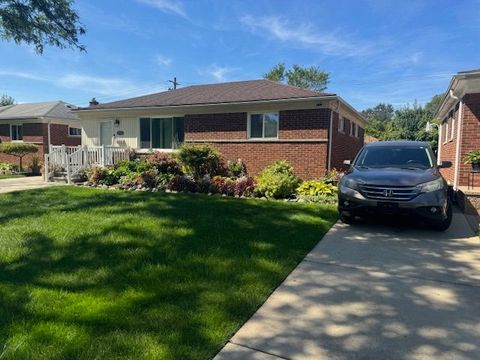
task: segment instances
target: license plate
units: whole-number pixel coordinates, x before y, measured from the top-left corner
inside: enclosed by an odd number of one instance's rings
[[[398,209],[399,208],[398,203],[384,202],[378,202],[377,205],[378,208],[383,211],[394,211]]]

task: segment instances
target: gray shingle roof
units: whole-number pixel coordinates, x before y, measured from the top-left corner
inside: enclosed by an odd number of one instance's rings
[[[25,119],[32,119],[44,117],[53,119],[78,120],[77,115],[71,112],[72,106],[61,101],[55,101],[51,102],[31,103],[9,105],[0,107],[0,120]]]
[[[300,88],[268,80],[254,80],[190,86],[182,88],[128,99],[107,103],[92,106],[84,109],[107,109],[124,108],[147,107],[179,106],[186,105],[201,105],[225,103],[231,103],[274,100],[316,97],[323,96],[333,96],[336,94],[332,94]]]

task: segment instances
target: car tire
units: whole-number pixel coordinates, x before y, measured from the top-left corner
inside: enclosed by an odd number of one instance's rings
[[[443,231],[447,230],[450,226],[452,221],[453,215],[453,211],[451,203],[449,203],[447,209],[447,217],[446,219],[441,221],[435,222],[432,225],[433,229],[439,231]]]
[[[344,212],[343,211],[340,215],[340,219],[343,223],[348,224],[353,224],[355,221],[355,216],[351,214],[348,214]]]

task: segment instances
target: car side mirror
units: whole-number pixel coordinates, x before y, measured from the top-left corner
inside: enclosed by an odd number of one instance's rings
[[[344,160],[343,163],[345,165],[351,165],[351,160]]]
[[[452,166],[452,162],[450,161],[442,161],[440,165],[438,165],[438,168],[450,168]]]

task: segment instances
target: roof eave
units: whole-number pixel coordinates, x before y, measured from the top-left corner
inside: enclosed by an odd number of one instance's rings
[[[219,106],[238,105],[266,103],[277,102],[288,102],[301,101],[316,100],[335,99],[340,98],[335,94],[330,94],[328,95],[316,96],[296,98],[283,98],[279,99],[259,100],[243,101],[229,102],[209,103],[191,104],[169,105],[147,106],[116,107],[106,108],[79,108],[71,111],[74,112],[89,112],[108,111],[131,110],[137,110],[160,109],[158,108],[166,109],[173,108],[171,109],[186,108],[191,108],[213,106]]]

